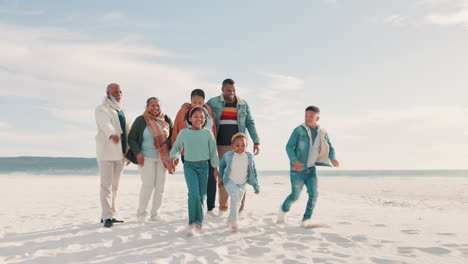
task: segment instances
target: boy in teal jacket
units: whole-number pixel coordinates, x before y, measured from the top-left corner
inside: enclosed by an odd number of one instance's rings
[[[312,215],[317,199],[318,194],[317,189],[317,179],[316,166],[331,166],[338,167],[339,163],[335,157],[335,151],[328,136],[327,132],[318,125],[320,117],[320,111],[318,107],[314,106],[308,106],[305,111],[305,123],[295,128],[286,145],[286,150],[291,164],[290,171],[290,177],[292,190],[290,195],[286,198],[281,207],[278,217],[277,223],[284,223],[286,214],[290,209],[291,205],[297,200],[305,184],[309,197],[307,203],[305,212],[302,221],[302,226],[307,226]]]

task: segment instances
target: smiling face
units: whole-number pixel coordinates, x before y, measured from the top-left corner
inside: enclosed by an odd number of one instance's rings
[[[151,99],[149,103],[146,110],[147,110],[147,112],[155,116],[159,115],[161,111],[160,104],[159,100],[157,99]]]
[[[235,100],[235,94],[236,90],[234,85],[232,84],[227,84],[222,87],[223,96],[225,100],[225,101],[230,102],[234,102]]]
[[[305,121],[306,125],[312,128],[316,128],[317,126],[317,124],[320,118],[319,113],[317,113],[314,111],[306,111],[305,116]]]
[[[115,98],[116,101],[120,102],[120,101],[122,97],[122,92],[119,85],[118,84],[114,84],[110,86],[109,86],[107,90],[107,95],[112,97]]]
[[[237,154],[241,154],[245,152],[247,144],[247,141],[245,137],[237,137],[231,145],[234,150]]]
[[[201,129],[205,122],[205,116],[204,112],[200,109],[198,110],[194,110],[194,111],[189,119],[192,125],[192,128],[197,129]]]

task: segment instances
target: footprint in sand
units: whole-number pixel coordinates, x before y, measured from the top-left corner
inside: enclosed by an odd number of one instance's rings
[[[334,252],[336,253],[332,253],[333,256],[341,258],[347,258],[351,257],[351,255],[340,253]]]
[[[460,247],[460,245],[456,244],[441,244],[441,246],[446,247],[453,248]]]
[[[407,262],[392,260],[388,259],[376,258],[374,257],[369,259],[374,263],[379,264],[402,264]]]
[[[343,225],[352,225],[352,223],[346,222],[338,222],[338,224]]]
[[[248,255],[261,256],[271,251],[271,249],[264,247],[260,247],[252,246],[248,248],[245,251]]]
[[[443,255],[450,254],[451,252],[451,250],[445,248],[439,247],[427,247],[423,248],[413,247],[398,247],[398,253],[403,255],[412,254],[413,252],[413,250],[417,250],[434,255]]]
[[[378,227],[386,227],[386,225],[384,224],[376,224],[373,226]]]
[[[399,232],[405,233],[403,234],[414,235],[420,234],[420,231],[418,230],[402,230]]]
[[[367,241],[367,237],[366,237],[362,235],[358,235],[350,237],[351,239],[352,240],[358,242],[363,242]]]
[[[416,248],[419,250],[423,252],[435,255],[443,255],[451,253],[451,251],[445,248],[437,247],[429,247],[425,248]]]
[[[456,236],[456,233],[437,233],[437,235],[446,236]]]
[[[323,258],[312,258],[314,264],[315,263],[327,263],[328,261],[327,259]]]
[[[342,237],[337,234],[329,233],[322,233],[322,236],[329,242],[331,242],[339,246],[347,248],[355,246],[355,244],[353,241],[346,238]]]
[[[299,264],[303,262],[301,262],[296,260],[290,259],[286,259],[281,263],[286,264]]]
[[[307,247],[301,244],[297,243],[288,242],[283,244],[283,248],[288,249],[294,249],[303,250],[307,249]]]
[[[284,259],[285,257],[285,255],[283,254],[279,254],[281,255],[277,255],[276,258],[276,259],[280,260],[278,259]]]

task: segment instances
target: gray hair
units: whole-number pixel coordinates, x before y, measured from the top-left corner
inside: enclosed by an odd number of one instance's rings
[[[107,84],[106,93],[109,93],[111,88],[115,86],[121,86],[119,84],[115,83],[110,83],[108,86]]]

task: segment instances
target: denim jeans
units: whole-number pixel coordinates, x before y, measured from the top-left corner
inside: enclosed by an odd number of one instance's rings
[[[290,179],[291,181],[291,193],[285,200],[281,207],[283,212],[289,212],[291,206],[299,197],[304,185],[306,186],[308,195],[308,199],[305,212],[303,218],[303,220],[311,219],[318,195],[317,186],[317,180],[316,167],[311,167],[301,171],[291,171]]]

